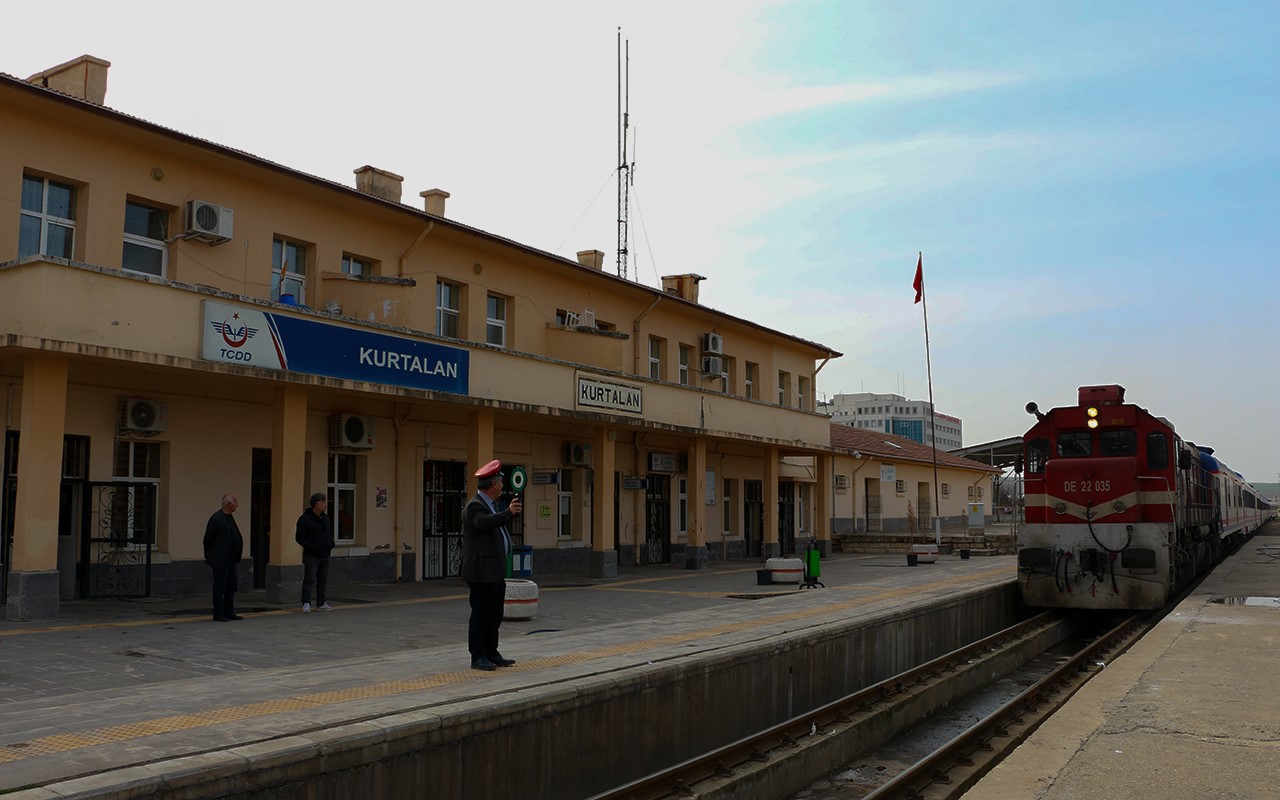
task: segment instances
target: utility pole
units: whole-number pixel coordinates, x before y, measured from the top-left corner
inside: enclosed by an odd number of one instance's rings
[[[618,27],[618,174],[617,250],[617,275],[625,280],[628,276],[629,236],[629,191],[634,164],[627,163],[627,138],[629,126],[629,40],[624,44]]]

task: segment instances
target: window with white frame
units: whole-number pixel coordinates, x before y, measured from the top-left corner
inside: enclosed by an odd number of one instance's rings
[[[688,498],[687,493],[688,485],[688,481],[686,477],[681,477],[678,481],[678,534],[683,537],[687,535],[688,508]]]
[[[801,376],[798,380],[797,408],[804,410],[808,410],[807,400],[809,395],[809,378]]]
[[[158,513],[158,492],[161,475],[161,443],[121,439],[116,441],[113,476],[116,480],[129,482],[128,489],[114,491],[110,499],[111,537],[116,547],[154,547],[156,543],[156,525]]]
[[[68,259],[73,258],[76,221],[76,188],[70,185],[30,175],[24,175],[22,184],[18,258],[39,254]]]
[[[558,502],[557,535],[560,540],[573,538],[573,469],[561,469],[559,473],[558,488]]]
[[[790,393],[791,376],[789,372],[783,371],[778,371],[778,397],[777,401],[778,405],[784,406],[788,405],[788,400]]]
[[[169,214],[167,210],[134,201],[126,201],[122,262],[123,270],[163,277],[167,274],[168,231]]]
[[[490,293],[487,298],[486,327],[486,342],[492,345],[507,347],[507,298]]]
[[[360,276],[373,275],[373,264],[371,260],[357,256],[345,252],[342,257],[341,266],[341,270],[343,274]]]
[[[278,237],[273,239],[271,300],[279,301],[287,294],[296,304],[305,304],[306,299],[305,290],[308,249],[305,244]]]
[[[751,362],[745,362],[745,375],[744,394],[746,398],[753,399],[757,398],[756,385],[758,370],[758,364]]]
[[[334,453],[330,455],[328,467],[328,508],[335,542],[339,544],[355,544],[356,532],[359,457],[353,454]]]
[[[661,380],[662,354],[662,340],[656,337],[649,337],[649,377],[654,380]]]
[[[456,284],[441,280],[437,280],[436,326],[436,334],[452,338],[459,338],[460,321],[460,306],[461,288]]]
[[[682,385],[689,385],[690,381],[690,361],[692,347],[682,344],[679,347],[679,369],[678,382]]]

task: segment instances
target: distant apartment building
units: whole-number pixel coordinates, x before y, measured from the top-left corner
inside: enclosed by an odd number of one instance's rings
[[[962,447],[962,421],[957,417],[934,411],[934,436],[930,431],[929,401],[908,399],[901,395],[862,392],[835,395],[829,401],[818,402],[818,410],[831,416],[833,422],[857,428],[882,432],[904,437],[925,445],[934,446],[935,438],[937,448],[943,451]]]

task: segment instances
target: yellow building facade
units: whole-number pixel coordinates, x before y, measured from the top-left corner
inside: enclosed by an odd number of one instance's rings
[[[25,79],[0,74],[0,373],[4,380],[3,592],[9,619],[54,616],[61,601],[94,597],[205,592],[210,582],[200,540],[224,492],[239,495],[238,524],[247,541],[240,585],[264,588],[271,602],[293,602],[302,573],[293,527],[311,492],[327,492],[337,535],[332,581],[438,579],[458,574],[462,507],[474,489],[473,470],[494,457],[525,474],[524,515],[514,541],[532,550],[534,569],[615,576],[618,566],[671,562],[702,569],[710,559],[746,558],[788,551],[801,536],[829,543],[833,477],[828,418],[813,411],[818,371],[839,352],[697,303],[699,275],[672,275],[656,290],[607,274],[600,251],[585,250],[573,262],[449,219],[445,190],[424,190],[418,207],[402,203],[403,179],[384,168],[360,167],[351,187],[316,177],[104,107],[108,62],[86,56]]]

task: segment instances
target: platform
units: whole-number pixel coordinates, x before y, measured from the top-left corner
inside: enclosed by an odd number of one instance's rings
[[[470,670],[464,641],[468,611],[465,586],[458,582],[336,587],[331,593],[334,613],[310,613],[264,605],[261,594],[241,597],[242,622],[213,623],[202,599],[70,603],[54,623],[0,622],[0,793],[31,786],[10,796],[23,800],[68,796],[112,796],[111,788],[158,786],[178,772],[209,768],[235,772],[258,758],[279,758],[284,747],[324,749],[339,730],[385,736],[382,720],[468,704],[480,715],[548,694],[572,695],[575,680],[605,676],[619,684],[632,672],[719,652],[763,647],[778,636],[866,615],[902,614],[905,608],[1012,581],[1014,559],[1007,556],[965,560],[945,555],[934,565],[908,567],[901,556],[836,555],[822,563],[825,590],[756,586],[756,562],[721,562],[702,572],[666,567],[630,569],[611,582],[570,575],[540,576],[539,616],[529,621],[503,623],[501,651],[519,664],[492,674]]]
[[[1150,633],[1101,671],[1010,756],[964,796],[968,800],[1003,798],[1074,800],[1081,798],[1161,798],[1165,800],[1216,798],[1280,798],[1280,607],[1280,522],[1272,521],[1222,563]]]

